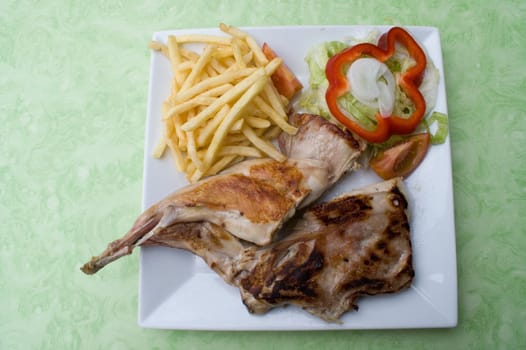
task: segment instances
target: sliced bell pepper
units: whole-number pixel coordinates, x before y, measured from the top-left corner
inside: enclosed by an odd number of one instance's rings
[[[402,135],[414,132],[425,114],[426,106],[424,98],[419,90],[424,74],[426,66],[426,55],[411,35],[401,27],[394,27],[381,36],[377,45],[366,43],[362,43],[348,48],[330,58],[326,66],[326,74],[329,84],[326,94],[326,100],[330,111],[338,121],[350,130],[370,142],[377,143],[386,141],[391,135],[396,134]],[[351,64],[359,58],[372,57],[384,63],[392,57],[395,52],[395,42],[404,46],[416,63],[401,74],[397,82],[401,89],[414,104],[414,111],[410,116],[405,118],[397,115],[381,116],[379,112],[375,114],[376,128],[372,131],[347,116],[351,113],[342,111],[338,103],[338,98],[351,90],[345,73]]]

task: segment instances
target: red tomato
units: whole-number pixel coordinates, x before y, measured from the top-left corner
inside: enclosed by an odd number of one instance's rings
[[[296,77],[292,71],[283,63],[282,63],[273,74],[271,78],[276,88],[281,95],[285,97],[290,101],[295,94],[300,91],[303,87],[301,83]],[[262,50],[267,59],[271,60],[278,56],[265,42],[262,47]]]
[[[415,170],[425,157],[430,143],[430,136],[427,132],[410,136],[405,140],[400,143],[380,152],[373,158],[369,162],[369,164],[374,171],[381,177],[386,180],[399,176],[403,177],[407,177]]]

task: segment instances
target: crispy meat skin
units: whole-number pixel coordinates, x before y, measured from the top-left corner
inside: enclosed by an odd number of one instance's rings
[[[220,176],[204,182],[190,191],[184,191],[178,196],[178,200],[183,201],[187,206],[194,205],[205,206],[211,210],[240,211],[240,215],[255,223],[265,223],[281,219],[297,201],[303,199],[310,190],[302,183],[304,176],[293,163],[288,162],[282,163],[271,161],[254,163],[249,170],[249,176],[242,174],[232,174],[228,176]]]
[[[133,249],[171,226],[181,223],[200,223],[205,222],[219,226],[229,233],[243,240],[259,245],[269,244],[283,224],[295,214],[296,210],[311,203],[330,187],[346,172],[357,164],[357,159],[366,145],[354,138],[350,133],[343,131],[333,124],[318,116],[307,114],[295,114],[290,121],[298,126],[298,133],[294,136],[282,136],[282,142],[288,145],[282,149],[288,158],[284,163],[269,159],[248,160],[232,167],[221,174],[207,178],[195,184],[182,188],[146,210],[136,221],[131,230],[123,237],[111,243],[103,253],[84,265],[81,270],[89,274],[95,273],[107,264],[123,256],[131,253]]]

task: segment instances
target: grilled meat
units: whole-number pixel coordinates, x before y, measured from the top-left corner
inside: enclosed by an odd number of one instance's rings
[[[244,302],[251,313],[263,313],[272,308],[287,304],[294,304],[327,321],[337,321],[342,314],[351,309],[357,309],[356,301],[360,296],[396,292],[409,286],[414,275],[406,200],[401,179],[395,179],[343,195],[328,202],[317,205],[306,212],[303,218],[287,229],[294,233],[268,247],[260,248],[252,247],[245,249],[239,258],[235,259],[234,275],[231,283],[239,287]]]
[[[291,118],[291,122],[299,127],[296,136],[281,136],[282,151],[289,157],[284,163],[270,159],[250,160],[240,163],[221,174],[207,178],[195,184],[182,188],[146,210],[137,220],[129,232],[123,237],[109,244],[107,249],[82,267],[83,271],[89,274],[94,273],[107,264],[124,255],[131,253],[134,248],[181,223],[189,224],[182,226],[196,230],[192,223],[206,227],[219,226],[230,234],[243,240],[259,245],[269,244],[285,221],[291,218],[298,209],[311,203],[330,187],[348,170],[356,166],[357,159],[365,147],[364,143],[331,123],[318,116],[307,114],[297,114]]]
[[[289,304],[296,305],[328,322],[338,321],[342,314],[357,307],[357,300],[360,296],[397,292],[409,286],[413,278],[412,255],[406,199],[401,178],[398,178],[342,195],[330,201],[316,205],[305,212],[302,218],[290,222],[283,229],[288,235],[266,247],[248,246],[219,226],[208,222],[177,223],[160,229],[157,233],[143,242],[141,246],[152,246],[157,245],[185,249],[199,256],[228,283],[239,288],[243,302],[251,313],[262,314],[273,308]]]

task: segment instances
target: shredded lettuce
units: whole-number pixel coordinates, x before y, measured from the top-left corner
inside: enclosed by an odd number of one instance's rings
[[[328,60],[337,53],[341,51],[347,47],[345,43],[338,41],[332,41],[330,42],[325,42],[313,47],[309,52],[305,59],[309,68],[310,78],[309,82],[311,87],[316,88],[326,80],[325,73],[325,67]]]
[[[329,119],[330,115],[325,98],[325,94],[328,86],[328,82],[325,75],[325,67],[328,60],[337,53],[348,47],[345,43],[338,41],[333,41],[329,42],[324,42],[313,47],[305,58],[309,71],[309,86],[302,94],[298,102],[301,109],[307,112],[317,114]]]
[[[302,94],[299,100],[299,105],[303,111],[310,113],[317,114],[327,119],[331,119],[331,116],[326,102],[325,95],[328,86],[328,82],[326,79],[315,88],[310,85]]]
[[[361,103],[350,93],[347,93],[339,97],[338,102],[343,111],[347,111],[352,115],[353,119],[355,119],[364,127],[368,129],[374,129],[376,125],[373,121],[377,112],[375,108],[369,107]]]
[[[438,69],[433,64],[429,58],[424,75],[423,81],[419,87],[419,89],[423,96],[426,102],[426,110],[425,115],[429,115],[434,108],[435,108],[438,91],[439,81],[440,77]]]
[[[350,46],[353,46],[360,43],[366,43],[377,44],[378,40],[382,33],[377,29],[370,30],[366,29],[362,30],[358,30],[358,32],[354,35],[349,36],[345,38],[345,42]]]

